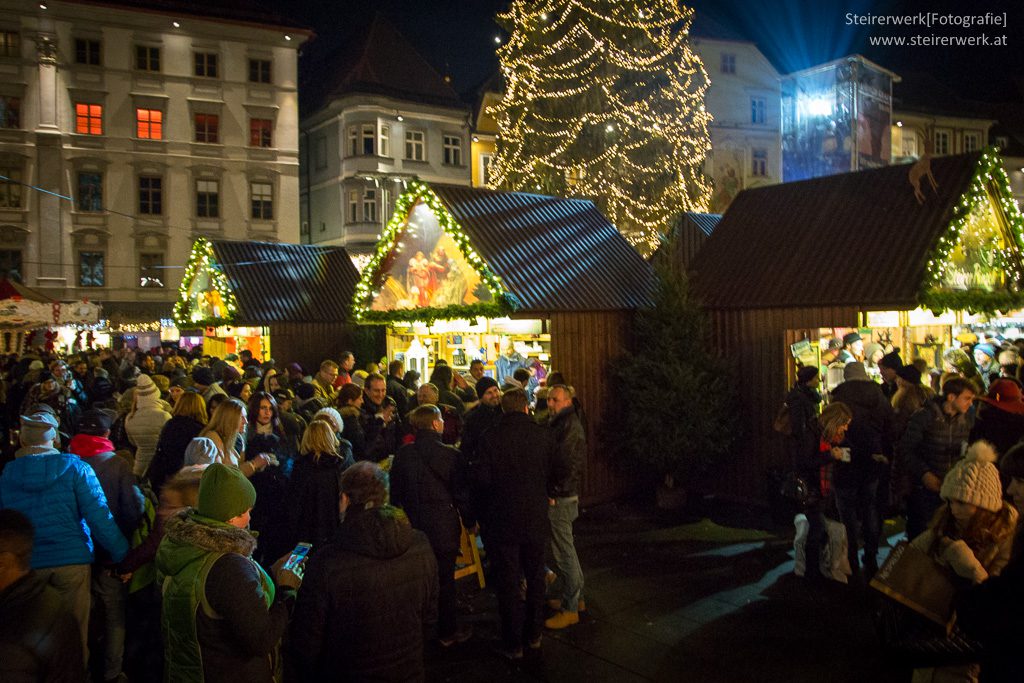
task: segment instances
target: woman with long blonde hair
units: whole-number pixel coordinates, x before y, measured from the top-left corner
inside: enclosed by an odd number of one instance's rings
[[[246,476],[250,477],[257,472],[264,470],[270,463],[270,459],[261,454],[246,462],[244,442],[237,437],[244,432],[247,422],[246,405],[237,398],[229,398],[218,405],[204,429],[198,435],[210,439],[216,446],[218,453],[217,461],[241,469]]]
[[[340,524],[338,509],[339,484],[341,475],[352,461],[350,444],[345,439],[338,439],[334,426],[328,420],[319,417],[311,422],[304,433],[300,449],[301,455],[296,461],[290,482],[287,508],[290,516],[291,540],[295,542],[304,541],[317,545],[324,542],[334,534]]]
[[[805,547],[806,568],[804,577],[813,580],[822,578],[819,565],[821,548],[826,537],[825,516],[824,511],[827,499],[831,494],[831,473],[833,464],[837,461],[844,460],[850,451],[841,447],[852,419],[852,412],[846,404],[836,401],[826,406],[816,420],[810,424],[815,434],[814,443],[808,442],[805,450],[797,454],[796,470],[808,486],[809,496],[803,511],[808,521],[808,534]]]

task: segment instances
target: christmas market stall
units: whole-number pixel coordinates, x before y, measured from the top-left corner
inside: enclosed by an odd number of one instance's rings
[[[351,331],[346,314],[359,275],[346,250],[340,247],[245,241],[208,240],[200,237],[194,243],[174,310],[174,319],[181,329],[204,328],[204,353],[221,357],[247,349],[258,359],[274,358],[281,362],[297,361],[312,369],[324,358],[336,358],[351,345]]]
[[[918,163],[838,175],[744,191],[734,201],[696,257],[690,272],[694,291],[709,313],[711,334],[718,351],[736,361],[740,372],[742,405],[738,407],[748,425],[746,457],[722,469],[721,493],[749,499],[764,499],[772,494],[765,473],[790,467],[785,442],[770,426],[801,364],[820,368],[825,392],[842,379],[842,366],[853,357],[863,361],[871,375],[881,354],[898,347],[905,363],[921,358],[929,365],[926,380],[943,372],[943,354],[977,332],[1021,336],[1024,302],[1024,220],[1008,189],[1008,179],[994,150],[923,160]]]
[[[397,200],[396,209],[356,288],[352,311],[357,322],[387,325],[388,357],[402,358],[426,378],[439,359],[464,373],[473,359],[484,361],[486,373],[503,384],[517,367],[530,365],[537,371],[561,370],[590,416],[588,440],[590,451],[583,497],[591,502],[617,496],[623,487],[601,456],[597,425],[612,400],[608,366],[624,351],[634,309],[650,304],[654,283],[653,270],[590,201],[413,182]]]

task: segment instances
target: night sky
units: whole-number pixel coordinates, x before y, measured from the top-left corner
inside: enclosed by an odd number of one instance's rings
[[[1021,101],[1024,90],[1024,2],[981,0],[966,1],[936,0],[691,0],[690,5],[751,38],[783,74],[857,52],[897,72],[926,72],[958,90],[965,96],[996,101]],[[321,49],[326,43],[344,41],[379,10],[406,35],[423,56],[441,71],[449,71],[456,89],[465,94],[487,79],[497,69],[494,38],[499,31],[493,16],[509,3],[505,0],[290,0],[263,0],[269,5],[307,24],[317,32],[319,45],[307,49]],[[845,25],[847,12],[885,14],[922,12],[929,11],[959,15],[1009,12],[1007,26],[907,28]],[[869,35],[902,34],[968,35],[986,32],[991,36],[1008,35],[1007,47],[873,47],[868,44]]]

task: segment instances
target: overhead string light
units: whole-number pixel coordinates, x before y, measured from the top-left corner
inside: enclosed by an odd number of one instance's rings
[[[633,244],[646,254],[654,250],[674,218],[684,211],[707,211],[712,189],[702,169],[711,145],[708,128],[712,118],[703,103],[709,80],[699,56],[692,49],[688,35],[693,12],[672,0],[513,0],[509,9],[498,17],[509,37],[497,51],[506,86],[502,102],[488,109],[499,125],[492,171],[492,187],[591,199]]]

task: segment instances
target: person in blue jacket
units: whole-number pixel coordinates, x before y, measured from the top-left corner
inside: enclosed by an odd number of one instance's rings
[[[100,483],[93,469],[76,456],[60,452],[54,447],[58,426],[57,419],[51,414],[41,412],[20,418],[20,448],[0,476],[0,509],[15,509],[28,517],[37,532],[31,565],[36,574],[60,593],[78,621],[85,653],[91,599],[90,594],[91,565],[94,559],[93,536],[110,555],[113,562],[120,562],[129,550],[129,544],[115,522]]]

